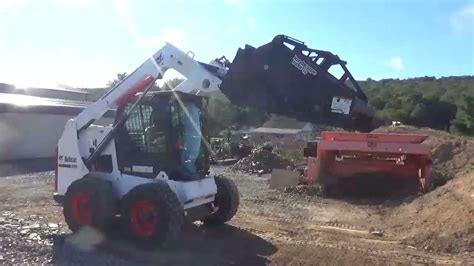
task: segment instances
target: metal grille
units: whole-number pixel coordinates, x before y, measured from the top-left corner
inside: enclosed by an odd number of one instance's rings
[[[151,114],[153,110],[151,106],[145,105],[140,105],[132,111],[130,115],[125,124],[129,135],[132,141],[137,148],[142,152],[148,152],[146,140],[145,135],[145,130],[150,124]],[[129,104],[126,108],[126,112],[130,106]]]

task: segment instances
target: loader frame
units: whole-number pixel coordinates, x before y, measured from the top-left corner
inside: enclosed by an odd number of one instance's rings
[[[418,179],[420,188],[423,192],[429,191],[432,183],[430,177],[432,161],[430,148],[422,143],[429,136],[414,134],[398,134],[335,132],[322,132],[321,137],[318,142],[311,145],[304,151],[308,158],[308,166],[306,175],[303,180],[308,183],[319,183],[323,185],[331,185],[348,178],[378,175],[387,175],[404,180]]]

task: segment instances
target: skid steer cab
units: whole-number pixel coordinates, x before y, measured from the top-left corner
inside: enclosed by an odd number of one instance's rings
[[[209,225],[218,225],[226,222],[234,216],[238,208],[239,198],[236,186],[230,179],[209,174],[209,151],[206,133],[207,119],[207,98],[186,93],[166,91],[168,92],[148,92],[138,104],[128,103],[120,105],[116,113],[116,120],[113,127],[89,126],[77,141],[76,131],[68,132],[68,124],[59,142],[56,183],[57,191],[55,198],[63,204],[64,217],[70,229],[74,232],[85,226],[90,226],[103,231],[115,217],[122,219],[129,236],[140,244],[153,245],[161,245],[177,239],[185,220],[193,221],[200,220]],[[88,166],[89,172],[84,177],[80,173],[85,160],[78,154],[74,155],[74,145],[78,146],[80,154],[93,154],[99,143],[114,131],[114,137],[92,163]]]

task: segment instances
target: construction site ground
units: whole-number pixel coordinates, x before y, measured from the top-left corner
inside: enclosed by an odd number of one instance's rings
[[[474,171],[459,177],[423,197],[410,196],[401,198],[357,199],[352,198],[329,199],[268,189],[269,175],[259,176],[230,172],[225,168],[215,168],[215,172],[225,172],[237,182],[241,196],[241,204],[238,214],[227,226],[209,228],[199,224],[190,224],[185,227],[181,243],[165,250],[144,251],[135,248],[117,233],[112,241],[105,241],[95,256],[100,257],[95,261],[92,255],[86,256],[89,261],[83,263],[97,262],[113,264],[127,264],[148,263],[168,265],[211,265],[312,264],[349,265],[372,264],[474,264],[473,240],[474,223]],[[62,209],[51,198],[53,172],[43,172],[0,178],[0,263],[45,263],[52,260],[54,252],[60,265],[75,257],[62,253],[56,237],[69,233],[62,216]],[[80,264],[84,256],[78,260],[70,262]]]
[[[179,265],[260,265],[265,264],[288,265],[342,265],[453,264],[474,265],[474,139],[454,136],[443,132],[405,127],[393,128],[380,128],[381,132],[421,132],[431,135],[427,142],[433,153],[433,176],[438,187],[424,195],[412,190],[397,189],[397,180],[380,179],[376,183],[364,182],[358,194],[345,194],[337,198],[323,198],[318,196],[317,189],[296,189],[274,190],[269,188],[270,174],[249,174],[231,170],[231,167],[214,167],[213,172],[225,174],[236,182],[241,196],[240,207],[236,216],[226,225],[213,228],[197,223],[185,225],[181,240],[171,247],[146,251],[135,247],[123,237],[123,230],[118,226],[112,226],[107,238],[101,242],[101,236],[92,231],[85,231],[72,237],[64,221],[61,207],[52,200],[54,172],[44,172],[43,168],[2,165],[0,175],[0,264],[49,263],[82,265],[129,265],[146,264]],[[77,243],[86,248],[91,239],[100,244],[96,248],[83,250],[69,243]]]

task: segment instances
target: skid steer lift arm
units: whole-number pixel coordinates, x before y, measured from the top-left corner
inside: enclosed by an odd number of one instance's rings
[[[171,44],[167,43],[164,47],[157,51],[152,57],[147,60],[118,84],[76,117],[74,119],[80,132],[86,128],[99,118],[110,108],[125,102],[131,97],[137,93],[145,90],[148,86],[152,86],[156,79],[160,79],[168,69],[175,69],[187,79],[174,90],[188,93],[194,90],[200,91],[203,93],[208,93],[219,89],[221,81],[215,73],[225,74],[226,70],[225,67],[216,64],[212,66],[207,65],[194,60],[194,59]],[[141,86],[134,85],[141,83]]]
[[[195,94],[204,94],[218,90],[222,80],[218,77],[225,75],[227,68],[217,61],[214,62],[210,65],[199,62],[193,59],[190,55],[185,53],[169,43],[165,45],[123,80],[104,95],[98,100],[89,106],[78,115],[67,122],[62,136],[59,141],[58,150],[59,158],[73,158],[78,163],[77,167],[79,171],[70,171],[76,175],[84,176],[90,171],[90,167],[93,162],[113,138],[119,123],[125,121],[127,116],[139,102],[137,101],[123,118],[118,120],[111,130],[104,138],[100,139],[98,144],[95,149],[86,150],[79,144],[79,140],[86,130],[110,108],[116,107],[125,104],[136,94],[141,92],[143,97],[157,79],[161,79],[166,71],[170,69],[175,69],[187,79],[177,86],[174,90],[188,93],[196,91]],[[71,179],[77,179],[78,177],[71,177]]]

